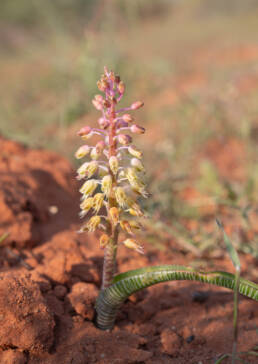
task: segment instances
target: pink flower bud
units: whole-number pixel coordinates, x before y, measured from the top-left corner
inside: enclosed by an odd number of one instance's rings
[[[108,83],[104,80],[101,80],[97,82],[97,87],[98,85],[99,90],[104,92],[106,91],[108,87]]]
[[[102,103],[95,99],[94,100],[93,98],[92,103],[95,107],[97,110],[102,110],[103,106]]]
[[[105,142],[102,140],[100,141],[96,144],[96,150],[100,152],[102,152],[105,147]]]
[[[110,80],[114,82],[115,80],[115,75],[113,71],[111,69],[109,76]]]
[[[79,130],[77,134],[80,136],[88,135],[92,130],[92,128],[88,126],[85,126],[83,127]]]
[[[121,120],[118,120],[116,124],[117,128],[119,128],[128,127],[128,123],[120,119]]]
[[[131,143],[132,141],[132,137],[128,135],[122,134],[121,134],[117,136],[118,140],[119,143],[123,145],[127,145]]]
[[[140,134],[144,134],[145,132],[145,128],[142,127],[138,125],[134,124],[133,124],[130,129],[132,133]]]
[[[105,108],[109,108],[111,105],[109,101],[108,100],[104,100],[103,105]]]
[[[96,95],[95,96],[95,100],[97,100],[99,102],[103,102],[103,96],[98,94]]]
[[[135,119],[129,114],[124,114],[122,117],[122,118],[125,122],[129,122],[129,123],[133,121]]]
[[[108,120],[106,120],[102,117],[98,119],[98,123],[101,128],[104,129],[108,128],[109,124],[110,124]]]
[[[141,108],[144,104],[144,103],[140,101],[138,101],[134,102],[131,106],[131,109],[134,110]]]

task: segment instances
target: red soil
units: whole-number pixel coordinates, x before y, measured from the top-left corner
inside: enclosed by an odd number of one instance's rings
[[[99,288],[103,252],[99,249],[96,237],[76,234],[79,225],[78,214],[79,197],[73,171],[68,162],[53,152],[27,149],[16,143],[0,139],[1,152],[0,157],[0,233],[9,232],[9,237],[1,244],[0,261],[0,364],[32,364],[139,363],[155,364],[162,363],[201,363],[206,364],[213,363],[218,356],[231,351],[232,343],[232,312],[233,294],[227,290],[189,282],[174,282],[155,286],[134,295],[124,304],[118,316],[115,329],[111,332],[100,331],[94,325],[94,304]],[[188,264],[194,257],[181,252],[171,242],[167,247],[167,252],[156,251],[153,247],[146,246],[146,255],[142,257],[121,248],[118,260],[120,271],[156,264]],[[256,302],[240,297],[239,352],[251,349],[256,343],[256,328],[258,323]],[[224,257],[213,261],[214,269],[231,270],[231,263]],[[243,265],[243,276],[251,267],[255,268],[255,260],[244,254],[241,258]],[[255,363],[254,359],[249,356],[249,363]]]

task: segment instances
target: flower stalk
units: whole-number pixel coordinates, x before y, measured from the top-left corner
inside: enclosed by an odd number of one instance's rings
[[[96,95],[92,102],[94,107],[103,114],[98,120],[99,128],[93,128],[85,126],[79,130],[78,135],[84,140],[90,139],[94,134],[102,138],[95,146],[82,145],[75,154],[76,159],[88,158],[92,159],[79,166],[77,179],[81,180],[86,179],[80,190],[82,198],[80,217],[86,217],[86,223],[81,227],[80,232],[93,232],[98,229],[103,232],[100,238],[100,246],[104,251],[104,259],[102,279],[102,289],[109,287],[116,272],[116,256],[118,247],[121,243],[128,248],[143,254],[143,247],[132,237],[134,229],[139,230],[140,225],[135,219],[144,215],[138,203],[139,196],[148,197],[143,180],[144,167],[141,159],[143,154],[138,148],[132,145],[132,136],[124,133],[143,134],[146,129],[133,123],[135,118],[128,112],[140,109],[144,103],[140,101],[133,102],[131,106],[117,109],[117,105],[121,100],[125,91],[125,86],[119,77],[105,67],[103,75],[97,83],[99,89],[104,95]],[[119,235],[122,230],[124,238],[120,243]]]

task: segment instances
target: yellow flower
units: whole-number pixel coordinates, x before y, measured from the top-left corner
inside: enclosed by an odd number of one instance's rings
[[[128,147],[128,152],[133,156],[140,159],[142,158],[142,151],[141,151],[134,146],[132,145]]]
[[[76,151],[75,156],[77,159],[81,159],[82,158],[88,154],[90,150],[90,147],[88,145],[84,145],[82,146]]]
[[[144,171],[144,167],[142,163],[139,159],[136,158],[132,158],[131,161],[131,165],[138,171]]]
[[[103,193],[107,196],[109,196],[110,192],[111,192],[112,184],[112,179],[111,175],[107,175],[103,177],[101,185],[101,189]]]
[[[145,185],[144,183],[139,177],[135,171],[135,169],[133,168],[128,168],[127,170],[126,177],[128,180],[130,184],[133,188],[137,188],[140,189],[145,187]]]
[[[123,188],[122,187],[119,187],[115,188],[115,194],[116,200],[119,206],[123,208],[128,204],[128,199]]]
[[[95,147],[93,148],[92,149],[90,155],[91,159],[93,160],[97,160],[100,156],[101,155],[101,151],[99,150]]]
[[[129,222],[126,220],[122,220],[121,222],[120,220],[120,225],[123,230],[129,234],[133,234],[133,232]]]
[[[101,249],[105,248],[108,243],[109,243],[110,239],[110,237],[106,234],[102,234],[100,238],[100,247]]]
[[[78,178],[81,179],[85,177],[89,178],[93,176],[94,174],[98,169],[98,163],[95,161],[90,161],[92,162],[87,162],[81,165],[81,166],[77,171],[78,174]]]
[[[82,203],[81,202],[80,207],[82,211],[80,213],[80,217],[81,217],[85,216],[88,212],[93,206],[94,199],[92,198],[94,197],[90,197],[85,199],[84,199]]]
[[[104,198],[104,194],[102,193],[99,193],[95,194],[95,195],[93,199],[94,200],[93,202],[93,206],[95,213],[98,213],[103,204]]]
[[[144,190],[145,185],[143,182],[136,173],[134,169],[135,168],[128,168],[126,176],[133,190],[141,195],[146,198],[149,196],[148,192]]]
[[[125,210],[131,214],[129,215],[140,217],[144,216],[144,214],[141,210],[138,204],[134,202],[130,204],[130,208],[127,210]]]
[[[114,225],[116,225],[118,223],[119,219],[119,211],[117,207],[112,207],[109,211],[111,219]]]
[[[115,156],[111,156],[109,159],[109,164],[110,168],[114,175],[117,173],[119,164],[118,161],[117,157]]]
[[[80,231],[83,232],[87,231],[90,232],[94,232],[100,223],[101,221],[101,217],[99,216],[94,216],[92,217],[91,217],[89,221],[82,227]]]
[[[141,254],[144,254],[144,250],[142,246],[134,239],[128,238],[130,239],[126,239],[123,243],[127,248],[132,249],[136,251]]]
[[[129,222],[129,223],[132,229],[134,229],[141,230],[142,228],[141,224],[136,221],[132,220],[130,221]]]
[[[89,196],[91,196],[94,192],[98,185],[98,184],[97,180],[93,179],[90,180],[85,182],[80,189],[80,193],[84,195],[83,197],[86,198]]]

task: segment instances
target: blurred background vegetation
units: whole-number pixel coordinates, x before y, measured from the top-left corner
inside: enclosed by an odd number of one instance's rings
[[[1,44],[0,67],[0,133],[9,138],[20,141],[28,145],[53,149],[66,156],[74,163],[72,155],[79,143],[75,135],[78,128],[85,124],[94,124],[97,114],[91,105],[91,98],[96,92],[96,83],[105,65],[119,73],[128,87],[124,103],[140,99],[145,100],[145,108],[138,113],[139,123],[147,127],[146,137],[137,138],[136,143],[144,149],[152,198],[146,202],[153,218],[163,224],[160,229],[181,239],[184,248],[196,253],[207,250],[214,239],[214,217],[223,215],[230,233],[234,235],[241,250],[257,254],[257,230],[258,174],[257,164],[258,126],[258,0],[78,0],[0,0],[0,40]]]

